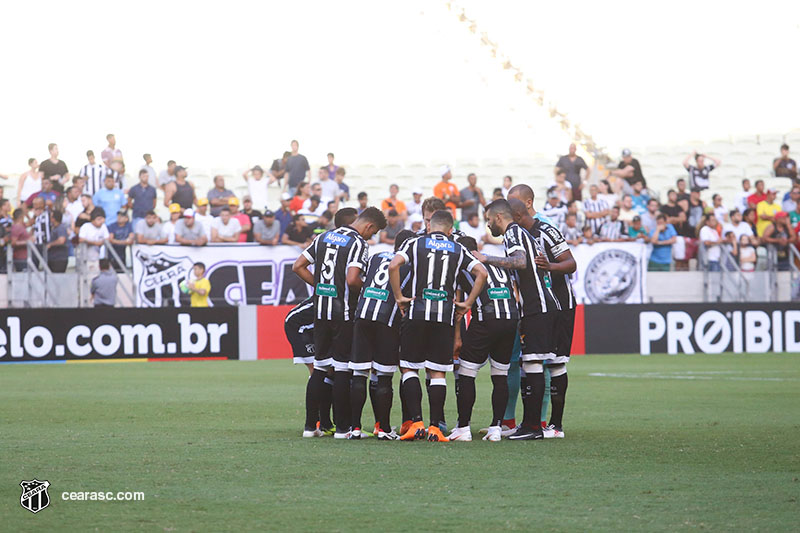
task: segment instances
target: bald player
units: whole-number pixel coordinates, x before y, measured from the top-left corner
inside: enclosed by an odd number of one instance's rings
[[[577,270],[576,262],[561,232],[545,217],[538,214],[533,206],[534,194],[531,188],[524,184],[519,184],[509,190],[508,197],[515,217],[520,219],[520,225],[531,233],[540,243],[546,253],[536,258],[537,267],[550,273],[553,292],[560,305],[555,324],[553,358],[544,361],[550,375],[550,397],[552,404],[552,412],[550,422],[544,430],[544,438],[564,438],[562,422],[568,383],[566,364],[569,360],[573,335],[576,303],[569,276]]]

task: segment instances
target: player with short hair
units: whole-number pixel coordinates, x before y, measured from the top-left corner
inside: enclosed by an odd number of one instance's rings
[[[392,379],[399,363],[401,313],[399,313],[389,282],[389,265],[396,254],[389,252],[383,252],[372,256],[369,262],[362,290],[355,313],[352,356],[349,367],[354,372],[351,384],[352,430],[351,439],[361,439],[361,417],[367,394],[367,379],[370,375],[370,370],[374,371],[377,377],[376,389],[372,392],[376,422],[374,434],[379,440],[395,440],[398,436],[392,431],[389,420],[393,394]],[[415,236],[411,231],[403,230],[395,237],[395,253],[406,240]],[[405,265],[400,272],[401,280],[407,281],[410,269]]]
[[[499,199],[486,206],[485,215],[493,236],[503,236],[506,257],[484,256],[478,253],[474,255],[488,265],[513,270],[519,293],[520,323],[520,334],[522,351],[521,360],[528,381],[527,390],[523,390],[524,417],[514,434],[508,437],[513,440],[537,440],[543,438],[540,420],[545,385],[544,380],[544,361],[552,357],[555,311],[559,309],[559,304],[552,292],[550,279],[546,272],[538,267],[536,258],[545,253],[540,243],[526,230],[514,222],[512,209],[508,201]]]
[[[334,370],[333,399],[336,431],[334,438],[345,439],[350,437],[350,374],[349,366],[352,344],[354,314],[363,282],[362,277],[367,268],[368,256],[368,246],[367,241],[386,226],[385,216],[378,208],[368,207],[350,224],[318,235],[294,263],[293,270],[301,279],[314,288],[314,301],[315,311],[314,334],[315,355],[314,370],[308,382],[306,396],[306,419],[304,435],[316,436],[320,405],[325,376],[331,366]],[[313,274],[308,268],[315,265]]]
[[[479,370],[489,361],[493,391],[491,399],[492,407],[492,421],[483,440],[501,441],[501,426],[509,391],[507,377],[519,321],[519,317],[512,276],[507,270],[490,265],[486,268],[488,275],[487,282],[472,308],[470,324],[463,335],[463,342],[460,356],[459,385],[457,389],[458,425],[449,436],[450,441],[472,441],[470,421],[476,396],[475,379]],[[470,293],[475,279],[468,273],[462,272],[459,277],[459,285],[464,293]],[[463,237],[458,242],[470,252],[477,252],[477,243],[473,237]]]
[[[401,396],[405,396],[408,414],[413,424],[401,437],[401,441],[427,438],[432,441],[448,442],[438,425],[444,416],[446,393],[445,372],[453,370],[453,347],[456,322],[471,308],[486,282],[486,269],[462,246],[451,239],[453,217],[449,211],[437,211],[430,218],[430,234],[407,240],[392,260],[389,267],[390,282],[397,304],[405,315],[401,327],[401,352],[400,365],[402,373]],[[421,367],[430,370],[431,384],[429,391],[430,423],[427,432],[422,421],[421,394],[418,372]],[[455,302],[458,273],[467,271],[476,279],[473,288],[464,302]],[[411,269],[411,296],[402,295],[400,268],[407,263]]]

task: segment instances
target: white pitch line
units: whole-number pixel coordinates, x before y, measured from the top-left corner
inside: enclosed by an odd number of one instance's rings
[[[796,378],[762,377],[713,376],[702,375],[674,374],[648,373],[633,374],[635,373],[590,373],[589,376],[594,377],[626,378],[631,379],[668,379],[691,380],[715,380],[738,381],[768,381],[773,382],[796,381],[800,381],[800,379]]]

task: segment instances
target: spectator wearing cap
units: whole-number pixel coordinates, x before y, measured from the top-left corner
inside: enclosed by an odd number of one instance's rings
[[[783,144],[780,148],[781,155],[773,161],[773,169],[777,177],[785,177],[791,179],[793,183],[798,183],[798,176],[797,163],[789,157],[789,148],[788,144]]]
[[[789,247],[797,242],[797,236],[790,223],[790,219],[787,212],[779,211],[774,215],[774,221],[767,224],[763,234],[763,242],[767,244],[775,247],[777,258],[777,269],[780,271],[786,271],[790,270],[790,258]]]
[[[175,229],[175,242],[181,245],[190,246],[204,246],[208,241],[205,229],[202,224],[196,218],[195,212],[191,208],[185,210],[181,219],[176,222]]]
[[[174,184],[174,190],[165,192],[165,206],[174,203],[179,204],[182,209],[187,209],[192,207],[196,201],[196,197],[194,185],[187,180],[187,169],[181,166],[177,166],[175,175],[176,177]]]
[[[646,182],[639,161],[632,156],[632,151],[626,148],[622,150],[621,159],[618,165],[617,169],[612,170],[610,174],[620,179],[621,190],[629,194],[633,189],[633,184],[637,182],[642,182],[643,186],[646,187]]]
[[[423,229],[424,223],[424,219],[422,213],[416,213],[408,217],[408,229],[416,233]]]
[[[630,240],[634,240],[649,241],[649,233],[647,229],[643,226],[642,222],[642,218],[639,216],[635,216],[632,221],[627,230],[627,235]],[[655,224],[653,228],[655,230]]]
[[[292,221],[293,215],[292,211],[290,207],[292,197],[288,192],[284,192],[281,197],[280,208],[275,214],[276,221],[280,224],[280,235],[283,235]]]
[[[253,202],[250,196],[248,195],[242,199],[243,208],[242,213],[248,217],[250,224],[250,228],[245,232],[246,236],[246,242],[254,242],[253,233],[253,228],[256,222],[261,219],[262,215],[261,211],[253,208]]]
[[[262,209],[269,205],[268,192],[269,179],[265,177],[264,172],[261,166],[256,165],[242,174],[248,186],[248,191],[253,205],[257,206],[257,208]]]
[[[650,235],[650,241],[653,245],[653,248],[648,265],[648,271],[669,271],[672,259],[672,247],[677,240],[677,233],[673,226],[666,222],[666,218],[663,214],[659,213],[656,219],[657,222],[656,227]]]
[[[99,261],[99,274],[91,280],[90,291],[94,307],[99,308],[107,308],[114,307],[116,302],[117,275],[111,269],[110,261],[104,258]]]
[[[758,204],[766,199],[767,195],[765,188],[765,184],[763,180],[760,179],[755,181],[755,191],[747,197],[747,204],[749,208],[756,209]]]
[[[591,175],[591,170],[583,159],[576,154],[576,144],[570,143],[568,150],[568,154],[560,157],[556,164],[556,168],[562,168],[566,173],[566,179],[572,186],[572,190],[573,198],[580,201],[582,200],[582,191],[583,183],[589,179]],[[581,178],[581,169],[585,172],[584,179]]]
[[[542,214],[552,220],[554,226],[558,228],[562,227],[568,211],[568,205],[562,201],[557,191],[551,187],[547,192],[547,201],[542,210]]]
[[[313,230],[307,223],[302,215],[296,214],[293,218],[292,222],[283,235],[281,239],[282,244],[288,245],[292,245],[305,248],[310,243],[313,237]]]
[[[212,225],[212,242],[219,243],[234,243],[239,242],[242,230],[241,224],[238,219],[232,216],[232,212],[230,207],[223,207],[220,213],[219,217],[215,218]]]
[[[224,176],[218,175],[214,177],[214,187],[208,192],[207,196],[210,206],[210,215],[217,218],[220,214],[222,209],[228,206],[228,199],[234,196],[233,192],[225,188]]]
[[[139,170],[139,182],[128,191],[128,207],[132,207],[132,223],[135,228],[139,221],[143,219],[149,210],[155,209],[157,193],[156,189],[148,183],[149,175],[146,169]]]
[[[330,174],[327,167],[321,167],[318,172],[318,181],[314,183],[314,186],[319,185],[318,192],[311,194],[319,194],[323,204],[326,205],[331,201],[338,202],[339,198],[339,186],[334,179],[331,179]]]
[[[380,243],[394,245],[395,239],[398,234],[405,229],[404,220],[395,209],[389,209],[386,215],[387,217],[387,224],[384,230],[380,231]]]
[[[390,211],[394,210],[399,218],[404,221],[407,218],[408,212],[407,208],[404,202],[398,199],[397,196],[399,192],[399,186],[395,184],[391,184],[389,187],[389,197],[382,201],[381,208],[385,215],[387,216]]]
[[[506,175],[503,179],[503,184],[500,189],[500,193],[504,199],[507,199],[508,193],[513,185],[513,179],[511,175]]]
[[[137,244],[150,245],[165,244],[168,240],[163,231],[162,225],[159,221],[159,218],[154,210],[150,210],[145,215],[144,219],[139,221],[135,228],[135,239]]]
[[[721,161],[719,159],[701,154],[694,151],[684,159],[683,164],[689,175],[689,180],[692,188],[698,188],[702,190],[708,189],[710,185],[710,174],[713,170],[721,165]],[[712,160],[714,164],[706,165],[705,159],[707,157]],[[693,158],[695,162],[694,166],[690,162]]]
[[[486,234],[486,225],[480,223],[480,217],[478,213],[473,211],[465,222],[459,225],[459,230],[463,232],[466,235],[475,239],[479,250],[482,249]]]
[[[267,245],[272,246],[277,245],[280,240],[281,234],[281,228],[280,224],[276,219],[275,212],[266,209],[262,217],[254,222],[253,230],[253,234],[255,241],[262,245]]]
[[[775,219],[777,213],[782,211],[782,207],[776,200],[777,191],[771,188],[766,191],[766,195],[765,199],[757,204],[756,210],[758,221],[756,225],[757,229],[757,233],[759,237],[763,236],[766,229]]]
[[[345,168],[341,167],[337,167],[335,175],[335,180],[339,187],[339,197],[342,202],[349,202],[350,198],[350,192],[349,185],[344,182],[346,172]]]
[[[483,192],[477,185],[477,176],[473,172],[467,175],[468,186],[460,191],[461,211],[461,221],[468,221],[473,214],[479,214],[481,209],[486,203]],[[479,245],[480,250],[480,241],[476,239]]]
[[[295,193],[290,202],[290,209],[294,215],[295,214],[302,210],[306,201],[311,197],[311,185],[306,182],[301,182],[295,189]]]
[[[105,213],[102,208],[98,207],[91,212],[91,222],[81,226],[79,234],[79,242],[87,245],[85,258],[88,270],[96,273],[99,269],[99,259],[104,258],[105,254],[104,244],[109,240],[109,232],[105,222]]]
[[[306,157],[299,153],[299,142],[293,139],[290,144],[291,146],[291,153],[286,164],[286,171],[289,175],[288,180],[284,183],[288,191],[293,194],[300,183],[304,181],[311,182],[311,171],[310,166]]]
[[[451,169],[447,165],[443,165],[440,170],[441,181],[434,186],[433,193],[435,197],[442,199],[454,218],[456,217],[456,209],[459,207],[460,199],[458,187],[450,181],[452,177]]]
[[[102,208],[105,213],[116,213],[121,210],[123,206],[127,204],[127,200],[123,191],[115,187],[115,182],[114,178],[111,174],[107,174],[104,179],[104,187],[96,193],[93,198],[93,202],[96,207]]]
[[[412,192],[412,201],[407,204],[406,205],[408,219],[407,220],[410,224],[410,218],[415,215],[418,214],[422,216],[423,193],[422,189],[417,187]]]
[[[279,186],[281,186],[282,180],[286,174],[286,165],[288,160],[291,155],[291,152],[285,151],[280,159],[273,160],[270,170],[270,179],[269,183],[277,182]]]
[[[118,264],[115,260],[111,260],[115,271],[119,272],[123,272],[123,266],[127,264],[126,253],[127,247],[133,243],[135,236],[133,227],[129,220],[128,214],[126,209],[122,209],[117,212],[116,221],[108,225],[109,237],[109,241],[122,262],[122,265]]]
[[[237,220],[240,226],[240,233],[238,242],[247,242],[247,232],[253,227],[249,216],[240,211],[238,198],[234,196],[228,199],[228,205],[231,214],[231,218]]]
[[[208,213],[209,203],[207,198],[198,198],[197,207],[194,214],[196,222],[200,223],[204,230],[208,243],[211,239],[211,228],[214,218]]]
[[[46,244],[47,252],[47,263],[50,270],[55,273],[62,273],[66,271],[69,255],[68,240],[68,229],[66,225],[62,223],[63,215],[62,211],[55,211],[50,214],[51,218],[51,222],[50,241]]]

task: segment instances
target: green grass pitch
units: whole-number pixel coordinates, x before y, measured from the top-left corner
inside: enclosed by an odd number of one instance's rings
[[[572,358],[565,421],[566,439],[555,441],[445,444],[301,439],[306,370],[287,361],[44,365],[0,365],[2,467],[0,471],[0,530],[7,531],[60,531],[409,530],[478,530],[499,529],[565,531],[608,530],[797,530],[800,517],[800,359],[797,355],[722,355],[680,356],[585,356]],[[20,480],[34,478],[50,480],[51,505],[35,515],[20,507]],[[144,491],[145,502],[62,502],[62,491]],[[488,423],[490,384],[487,371],[481,373],[473,430]],[[449,424],[455,423],[455,400],[450,387],[446,412]],[[399,423],[396,397],[393,423]]]

